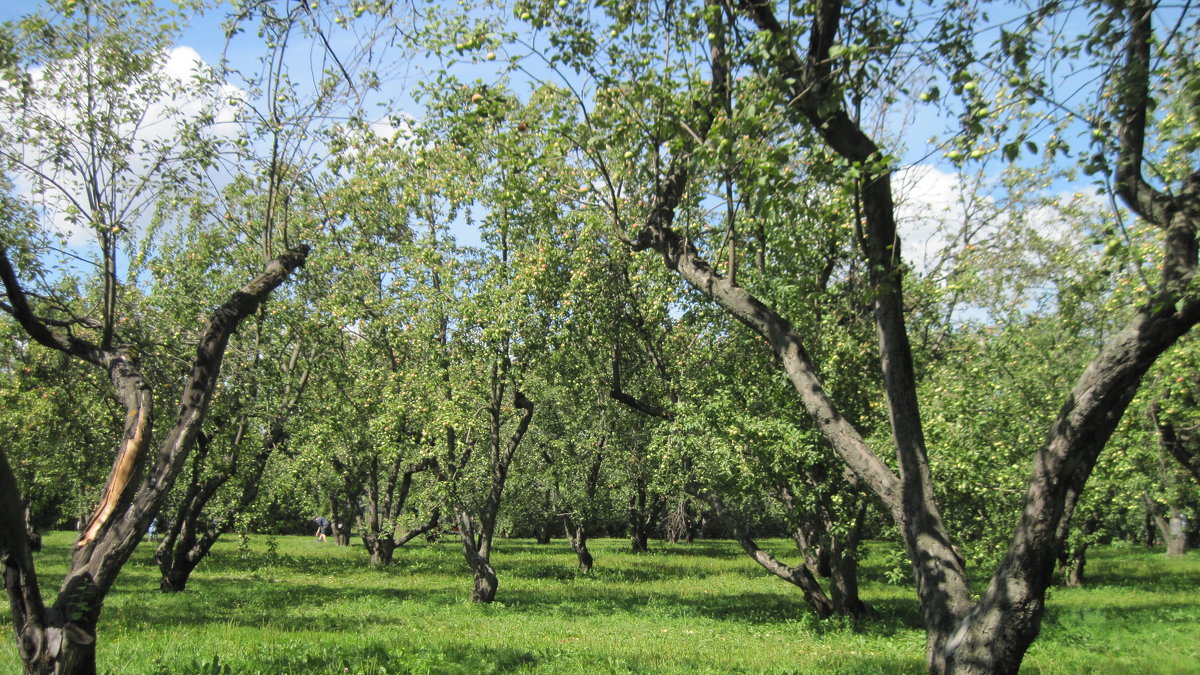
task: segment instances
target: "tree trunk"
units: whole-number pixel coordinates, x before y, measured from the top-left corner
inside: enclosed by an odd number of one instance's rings
[[[1166,547],[1166,555],[1170,557],[1185,556],[1187,549],[1187,534],[1182,513],[1176,505],[1168,506],[1168,514],[1165,518],[1159,511],[1158,506],[1148,495],[1143,495],[1147,510],[1148,516],[1159,534]]]
[[[487,562],[473,566],[474,580],[471,601],[475,603],[490,603],[494,601],[498,586],[498,580],[493,568]]]
[[[397,522],[410,494],[414,475],[432,467],[433,461],[428,459],[413,463],[402,469],[403,457],[396,457],[389,468],[383,486],[379,482],[378,456],[373,456],[366,486],[366,511],[364,515],[362,538],[365,546],[369,550],[371,564],[378,566],[391,564],[395,548],[437,524],[437,512],[427,528],[408,533],[402,541],[395,537]]]
[[[543,493],[543,498],[542,511],[539,515],[537,523],[534,529],[535,542],[541,545],[546,545],[550,544],[552,536],[552,530],[555,524],[553,502],[553,497],[555,490],[552,488],[547,488]],[[546,457],[545,452],[542,457]]]
[[[394,550],[397,546],[397,541],[390,536],[364,535],[364,542],[370,553],[370,564],[373,566],[385,566],[390,565],[393,559]]]
[[[645,526],[639,521],[631,522],[631,531],[630,535],[631,545],[631,552],[635,554],[641,554],[648,553],[648,536],[645,530]]]
[[[819,539],[811,534],[806,519],[792,529],[791,537],[809,569],[812,573],[824,578],[829,576],[829,562],[827,552],[820,547]]]
[[[1170,518],[1168,524],[1168,531],[1166,555],[1176,557],[1185,555],[1187,550],[1187,533],[1184,526],[1184,519],[1179,509],[1175,506],[1170,506]]]
[[[534,405],[518,388],[513,391],[513,405],[520,413],[517,424],[505,445],[501,438],[501,406],[510,364],[507,354],[492,369],[492,396],[489,411],[491,419],[489,439],[491,463],[491,484],[478,518],[479,531],[475,531],[475,521],[466,510],[460,511],[460,535],[466,560],[474,575],[473,602],[491,603],[494,599],[498,583],[494,569],[490,566],[490,554],[496,521],[510,464],[517,448],[527,432],[533,416]]]
[[[329,494],[329,500],[334,542],[338,546],[349,546],[351,540],[353,525],[358,516],[358,503],[364,491],[364,485],[354,471],[334,458],[333,463],[341,475],[343,485],[342,494]]]
[[[1084,574],[1086,562],[1086,551],[1088,547],[1087,543],[1082,543],[1074,547],[1067,559],[1064,571],[1064,585],[1073,588],[1082,586],[1084,581]]]
[[[473,574],[474,580],[471,601],[477,603],[490,603],[494,601],[498,586],[498,579],[485,553],[481,553],[482,547],[479,540],[482,536],[477,536],[474,530],[474,524],[469,513],[463,511],[460,515],[459,533],[465,558]]]
[[[579,570],[585,574],[590,573],[594,562],[593,557],[587,547],[588,534],[585,524],[581,522],[573,528],[570,516],[563,516],[565,534],[573,550],[577,555]]]
[[[646,488],[645,480],[638,476],[635,480],[635,489],[629,500],[629,521],[631,545],[631,552],[637,554],[647,553],[650,530],[660,518],[665,506],[665,496],[650,496]]]
[[[217,534],[209,531],[199,532],[198,512],[191,511],[183,507],[174,524],[165,532],[154,557],[161,573],[160,590],[164,592],[180,592],[184,590],[191,574],[217,539]]]
[[[179,508],[163,533],[154,557],[161,573],[160,588],[163,592],[180,592],[184,590],[190,574],[199,562],[199,558],[193,559],[191,553],[196,543],[201,511],[215,493],[231,475],[229,471],[219,472],[206,480],[202,480],[205,462],[210,450],[212,439],[201,430],[197,435],[196,446],[191,459],[191,477]],[[239,433],[245,429],[245,419],[243,419]]]
[[[0,272],[13,314],[35,341],[107,370],[117,398],[126,409],[124,429],[103,496],[73,548],[70,565],[53,606],[46,607],[40,594],[26,530],[28,526],[16,481],[0,447],[0,551],[21,657],[29,673],[95,673],[96,629],[104,600],[125,563],[140,542],[151,520],[162,507],[193,446],[215,390],[228,342],[242,320],[259,308],[273,290],[304,262],[309,249],[303,246],[269,262],[266,271],[213,311],[200,335],[197,352],[185,382],[173,424],[162,437],[158,455],[147,457],[152,436],[153,396],[137,362],[122,349],[94,345],[70,333],[56,334],[32,312],[4,249],[0,249]],[[139,479],[147,463],[150,469]]]
[[[352,505],[346,504],[344,509],[340,509],[334,512],[332,525],[334,542],[338,546],[349,546],[351,541],[354,516]]]
[[[705,492],[701,496],[708,502],[715,516],[723,522],[735,540],[752,559],[769,572],[779,578],[800,588],[804,598],[820,619],[833,615],[834,606],[819,584],[805,565],[793,567],[779,561],[770,554],[757,546],[739,519],[728,511],[719,497],[714,492]]]
[[[858,565],[858,547],[865,518],[867,505],[864,496],[857,496],[858,505],[853,522],[844,535],[831,534],[828,558],[830,562],[830,591],[834,612],[842,615],[859,616],[867,612],[867,605],[860,600],[857,577]]]
[[[95,636],[82,631],[71,624],[60,626],[51,626],[46,628],[43,634],[46,647],[36,661],[26,661],[24,672],[28,675],[93,675],[97,674]]]
[[[1034,461],[1019,523],[1013,532],[1008,552],[979,602],[973,600],[963,561],[953,546],[936,502],[917,400],[911,350],[905,328],[902,286],[904,271],[887,166],[869,170],[855,180],[862,204],[860,243],[874,289],[876,333],[898,472],[886,465],[829,397],[798,332],[779,313],[701,259],[695,245],[671,226],[689,186],[692,144],[704,143],[727,96],[728,71],[718,11],[710,21],[711,78],[708,99],[694,101],[695,117],[650,205],[632,249],[659,251],[666,266],[766,340],[805,407],[839,457],[888,508],[910,556],[926,633],[927,667],[934,672],[1014,673],[1040,629],[1046,592],[1071,514],[1097,459],[1151,364],[1200,319],[1200,303],[1188,289],[1196,270],[1197,192],[1190,186],[1200,183],[1200,172],[1190,176],[1179,197],[1153,189],[1141,176],[1151,60],[1150,2],[1135,0],[1125,7],[1130,26],[1125,65],[1116,70],[1118,137],[1117,192],[1134,211],[1164,231],[1161,284],[1147,294],[1137,314],[1101,348],[1067,397]],[[771,2],[743,0],[738,5],[776,45],[762,69],[783,87],[789,110],[843,159],[868,167],[882,151],[844,107],[844,90],[830,54],[840,32],[844,0],[816,0],[807,22],[808,44],[796,51],[796,34],[777,19]]]

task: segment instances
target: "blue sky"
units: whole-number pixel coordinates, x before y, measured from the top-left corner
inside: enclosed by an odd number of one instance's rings
[[[928,106],[917,106],[916,115],[903,132],[894,129],[892,133],[908,139],[902,158],[913,169],[902,173],[899,185],[909,193],[909,199],[900,209],[900,214],[908,223],[908,253],[916,257],[925,249],[936,249],[941,241],[931,237],[935,226],[959,219],[955,205],[959,198],[955,166],[944,158],[940,147],[926,143],[928,138],[935,135],[946,138],[947,121]],[[386,107],[368,106],[366,114],[369,120],[399,113],[419,117],[420,112],[408,93],[422,71],[436,69],[441,63],[392,52],[374,64],[389,64],[394,67],[383,90],[375,95],[376,103],[391,98]],[[226,8],[222,7],[194,19],[179,40],[179,46],[192,48],[206,63],[215,64],[220,60],[227,45],[222,25]],[[234,67],[250,71],[258,70],[257,60],[263,52],[263,42],[252,34],[237,36],[228,46],[230,60]],[[289,54],[294,63],[294,78],[302,80],[311,62],[324,56],[323,48],[314,42],[310,44],[289,43]],[[464,82],[476,78],[486,81],[495,79],[503,58],[502,54],[496,63],[460,64],[454,71]],[[327,35],[340,54],[350,54],[356,45],[354,34],[348,30],[332,27]],[[28,3],[0,0],[0,19],[12,18],[30,10]],[[457,235],[468,244],[478,240],[471,232],[461,231]],[[994,161],[988,168],[994,174],[1000,164]],[[978,165],[968,163],[968,171],[978,170]],[[981,33],[979,40],[985,42],[991,38]],[[231,80],[234,86],[244,86],[239,81]],[[1063,191],[1070,189],[1070,185],[1060,185]]]

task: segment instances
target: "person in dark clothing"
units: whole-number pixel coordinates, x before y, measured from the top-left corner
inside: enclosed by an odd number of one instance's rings
[[[321,542],[325,542],[327,533],[331,533],[332,530],[330,521],[320,516],[318,516],[311,519],[317,524],[316,539]]]

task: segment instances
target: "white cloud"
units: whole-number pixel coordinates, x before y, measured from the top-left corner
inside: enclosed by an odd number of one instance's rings
[[[81,84],[89,79],[103,83],[106,73],[91,71],[81,58],[29,69],[30,83],[35,93],[29,101],[22,100],[6,83],[0,85],[0,123],[10,128],[0,149],[13,160],[10,170],[16,191],[40,211],[44,227],[64,239],[67,245],[79,250],[95,243],[95,232],[83,214],[95,207],[89,200],[83,169],[95,166],[82,110],[88,100]],[[109,161],[100,161],[103,194],[116,202],[106,211],[125,221],[116,224],[131,229],[144,225],[145,209],[136,192],[158,170],[164,149],[173,147],[187,125],[207,118],[203,133],[212,137],[230,137],[239,133],[239,109],[247,98],[244,91],[218,79],[194,48],[180,45],[165,54],[159,68],[160,79],[146,78],[93,98],[102,117],[105,110],[116,111],[111,123],[116,132],[96,136],[96,144],[128,143],[128,149],[111,154],[127,164],[124,168]],[[41,124],[43,131],[21,135],[22,124]]]
[[[172,49],[162,67],[162,72],[185,93],[181,99],[153,103],[157,115],[147,116],[157,122],[167,122],[172,118],[179,120],[193,120],[202,113],[212,113],[211,133],[228,136],[235,135],[240,110],[248,99],[244,90],[228,83],[216,81],[215,70],[204,61],[196,50],[188,46],[179,46]]]
[[[895,198],[895,214],[905,260],[919,271],[927,271],[936,264],[946,250],[958,237],[970,220],[961,177],[957,174],[947,173],[929,165],[914,165],[896,172],[892,179]]]

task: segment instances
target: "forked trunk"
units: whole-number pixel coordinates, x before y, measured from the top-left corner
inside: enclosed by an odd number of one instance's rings
[[[474,575],[473,602],[489,603],[493,602],[498,584],[497,577],[490,563],[490,554],[496,521],[509,467],[515,452],[529,428],[534,413],[534,405],[518,388],[513,391],[513,406],[521,413],[507,443],[501,443],[501,404],[510,360],[505,356],[500,363],[493,365],[493,389],[490,409],[491,425],[490,431],[491,485],[476,521],[466,509],[459,513],[459,532],[465,557]]]
[[[160,579],[160,591],[168,593],[175,593],[184,591],[191,572],[194,571],[194,565],[190,565],[185,562],[179,562],[170,567],[167,571],[162,571]]]
[[[652,496],[646,488],[645,482],[640,476],[635,479],[635,488],[634,493],[630,495],[628,505],[631,548],[631,552],[637,554],[647,553],[650,530],[659,519],[665,506],[665,498],[661,496]]]
[[[40,653],[36,661],[25,663],[25,675],[93,675],[97,672],[95,636],[68,625],[68,627],[47,627],[42,633],[45,647]]]
[[[573,542],[572,547],[577,556],[578,564],[581,573],[588,574],[592,569],[594,565],[594,559],[587,547],[586,539],[580,539],[577,544]]]
[[[364,543],[370,554],[370,564],[373,566],[386,566],[391,564],[394,552],[397,546],[397,541],[390,536],[381,536],[369,534],[363,537]]]
[[[32,313],[4,249],[0,249],[0,273],[14,314],[32,338],[46,346],[87,361],[108,371],[116,394],[126,410],[125,430],[101,501],[73,548],[70,566],[54,604],[47,608],[42,599],[26,532],[27,524],[16,481],[0,447],[0,555],[20,654],[27,673],[95,673],[96,627],[105,598],[124,564],[140,542],[152,518],[163,505],[192,448],[214,392],[229,339],[243,318],[256,311],[265,298],[305,260],[307,247],[289,251],[267,265],[266,271],[212,313],[201,335],[189,375],[181,393],[175,421],[161,438],[159,452],[151,459],[148,451],[152,436],[153,397],[137,363],[122,350],[93,345],[72,334],[56,334]]]

